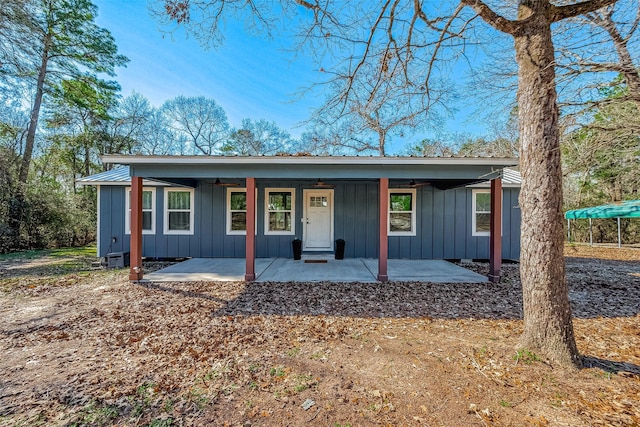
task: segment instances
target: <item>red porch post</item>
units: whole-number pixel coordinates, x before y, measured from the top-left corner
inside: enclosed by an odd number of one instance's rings
[[[246,257],[246,268],[245,281],[255,281],[255,225],[256,211],[255,188],[256,187],[255,178],[248,178],[246,180]]]
[[[131,179],[130,222],[130,268],[129,281],[137,281],[143,279],[142,260],[142,190],[143,182],[142,177],[133,176]]]
[[[499,282],[501,277],[502,246],[501,248],[502,238],[502,178],[491,179],[491,205],[490,228],[490,258],[489,273],[488,277],[491,282]]]
[[[387,269],[388,265],[388,211],[389,196],[388,192],[389,178],[380,178],[379,187],[379,248],[378,271],[377,280],[383,282],[388,281],[388,273]]]

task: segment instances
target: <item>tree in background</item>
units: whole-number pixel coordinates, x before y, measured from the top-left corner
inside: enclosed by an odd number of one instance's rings
[[[411,143],[406,146],[403,152],[403,155],[429,157],[450,157],[458,155],[458,144],[444,141],[440,139],[431,139],[427,138],[415,143]]]
[[[402,152],[403,155],[430,157],[490,157],[517,158],[517,142],[501,137],[496,138],[472,137],[456,134],[453,135],[454,141],[441,139],[424,139],[416,143],[411,143],[406,146]]]
[[[27,89],[34,95],[30,108],[30,118],[26,128],[26,134],[20,157],[20,165],[10,211],[8,223],[13,239],[19,242],[21,238],[21,226],[26,217],[25,195],[33,154],[36,147],[36,137],[41,109],[46,96],[55,96],[55,90],[60,91],[62,81],[78,81],[86,85],[107,84],[98,78],[98,74],[114,75],[114,68],[126,64],[127,58],[117,53],[117,48],[109,32],[95,24],[96,7],[89,0],[8,0],[3,3],[0,14],[0,60],[3,76],[3,89],[14,84]],[[111,83],[112,87],[117,88],[117,84]]]
[[[565,137],[562,145],[565,167],[565,174],[575,176],[580,187],[571,207],[582,207],[597,204],[638,198],[640,190],[640,170],[637,165],[640,154],[640,108],[636,102],[627,97],[627,87],[621,84],[614,89],[606,90],[609,94],[607,103],[600,104],[591,121],[578,127]]]
[[[403,155],[434,157],[448,156],[469,157],[518,157],[519,146],[517,108],[513,108],[506,122],[499,116],[488,123],[490,131],[487,135],[479,137],[467,133],[457,132],[437,132],[435,138],[427,138],[420,141],[407,143],[402,151]]]
[[[640,125],[638,118],[640,103],[640,40],[638,29],[640,22],[640,2],[636,0],[620,0],[614,4],[568,21],[566,25],[558,29],[559,33],[574,32],[581,27],[589,29],[589,38],[578,39],[573,43],[568,43],[565,38],[559,38],[558,68],[561,81],[566,90],[561,93],[565,114],[563,124],[566,130],[562,146],[565,187],[565,209],[579,208],[638,198],[638,164]],[[594,221],[594,236],[596,241],[616,241],[617,229],[613,221]],[[621,223],[623,240],[635,243],[640,237],[640,229],[636,222],[622,219]],[[573,236],[586,239],[588,232],[586,221],[572,224]],[[596,41],[602,41],[600,48],[593,48]]]
[[[342,145],[358,153],[371,152],[382,156],[386,155],[387,145],[393,137],[401,137],[410,136],[427,127],[436,128],[440,125],[441,121],[432,107],[436,105],[445,105],[454,92],[452,84],[447,87],[446,80],[442,78],[431,84],[430,90],[425,90],[426,85],[416,86],[407,82],[417,80],[407,74],[416,71],[392,61],[393,56],[400,53],[395,50],[402,48],[387,46],[387,51],[381,52],[379,57],[365,58],[356,63],[350,61],[345,65],[337,66],[334,72],[322,71],[331,75],[329,82],[330,92],[323,106],[316,111],[310,121],[324,127],[331,126],[337,123],[347,123],[349,134],[344,137]],[[362,78],[354,79],[353,75],[357,72],[362,73]]]
[[[564,136],[562,147],[566,191],[565,204],[566,209],[582,208],[626,200],[640,200],[640,170],[638,166],[640,157],[640,107],[628,94],[628,87],[621,77],[612,82],[612,88],[601,89],[602,96],[608,101],[599,103],[588,123],[582,123]],[[608,242],[617,240],[617,228],[613,221],[594,221],[594,240]],[[622,238],[629,243],[640,241],[640,225],[637,221],[621,220]],[[579,239],[586,239],[588,231],[586,223],[572,224],[572,234]]]
[[[6,152],[12,152],[11,158],[16,162],[19,168],[19,157],[22,152],[25,143],[27,130],[27,126],[29,119],[28,112],[21,108],[20,101],[22,98],[20,92],[15,91],[16,87],[13,87],[14,91],[9,95],[5,92],[0,92],[3,96],[0,97],[0,145]]]
[[[12,235],[12,231],[7,220],[12,209],[12,203],[14,203],[14,189],[16,184],[18,173],[19,158],[14,150],[6,145],[6,141],[17,139],[14,131],[4,127],[0,131],[0,168],[0,253],[4,253],[10,249],[14,248],[15,240]]]
[[[98,137],[96,151],[98,155],[116,153],[131,154],[138,151],[141,143],[147,136],[145,127],[151,119],[154,109],[146,98],[138,93],[135,92],[123,99],[118,98],[110,107],[106,112],[108,116],[108,120],[100,122],[98,127]]]
[[[481,137],[479,138],[469,139],[463,142],[456,155],[463,156],[496,157],[518,157],[518,151],[517,142],[507,138],[501,137],[490,139]]]
[[[228,140],[221,150],[223,154],[228,155],[252,156],[265,155],[275,155],[279,153],[290,153],[294,151],[295,143],[288,132],[278,127],[275,122],[262,119],[256,120],[246,119],[242,119],[242,125],[240,129],[232,129]]]
[[[621,85],[627,88],[624,98],[628,100],[640,99],[638,90],[640,79],[640,38],[637,33],[640,20],[640,8],[638,0],[620,0],[601,9],[556,23],[552,29],[556,55],[556,79],[558,83],[558,104],[562,111],[563,129],[573,132],[577,127],[585,125],[591,121],[599,106],[613,101],[606,95],[615,87]],[[515,106],[515,98],[512,103],[507,98],[517,87],[517,64],[508,49],[498,49],[497,45],[491,53],[495,53],[482,67],[476,66],[473,71],[475,80],[471,88],[474,92],[482,91],[486,99],[478,109],[486,113],[489,106],[490,119],[497,111],[506,112],[505,108]]]
[[[30,248],[82,244],[91,240],[95,231],[95,189],[75,187],[75,178],[104,170],[99,155],[110,153],[148,154],[218,153],[228,138],[228,126],[225,113],[213,100],[179,97],[167,103],[166,108],[156,108],[142,95],[134,93],[123,99],[119,98],[119,85],[100,77],[113,75],[115,67],[126,64],[127,59],[119,54],[110,33],[94,24],[96,9],[88,0],[5,0],[0,9],[0,167],[0,252]],[[293,148],[293,141],[280,130],[288,145],[279,148]],[[265,149],[275,142],[261,134],[265,141]]]
[[[26,183],[33,151],[40,112],[44,96],[60,85],[63,80],[77,80],[89,85],[99,82],[105,84],[96,77],[99,72],[113,77],[115,67],[125,65],[128,58],[117,54],[117,48],[111,35],[106,29],[97,26],[94,22],[97,10],[89,0],[10,0],[2,8],[2,24],[3,34],[11,43],[14,49],[3,49],[1,54],[9,56],[0,58],[5,73],[16,79],[26,81],[29,86],[34,88],[35,95],[32,104],[25,145],[20,168],[19,180],[22,185]],[[113,88],[118,88],[118,84],[111,82]]]
[[[632,100],[640,105],[640,72],[638,68],[640,56],[640,46],[638,42],[638,27],[640,23],[640,2],[636,0],[620,0],[601,9],[569,19],[553,31],[557,42],[557,67],[560,87],[564,89],[560,95],[561,104],[566,110],[567,114],[586,113],[611,99],[606,95],[607,89],[619,85],[612,79],[618,75],[627,90],[623,96],[625,100]]]
[[[370,139],[367,135],[363,135],[360,128],[350,121],[343,118],[339,120],[332,120],[326,121],[324,116],[318,114],[308,122],[305,132],[301,135],[300,148],[301,151],[316,155],[359,155],[367,152],[370,150],[376,151],[372,146]]]
[[[105,121],[100,131],[101,133],[100,140],[102,144],[99,148],[99,154],[121,153],[126,154],[163,155],[183,153],[187,151],[186,144],[186,137],[177,133],[172,128],[172,124],[161,108],[153,107],[147,98],[137,92],[133,93],[116,103],[108,112],[110,120]],[[108,165],[102,165],[104,169]]]
[[[60,94],[53,98],[51,105],[47,109],[47,127],[56,133],[49,136],[54,146],[70,160],[71,180],[75,179],[76,174],[87,176],[96,171],[99,160],[98,156],[102,153],[100,149],[104,144],[105,136],[99,129],[110,120],[109,111],[116,103],[116,89],[110,85],[104,85],[99,82],[93,82],[89,84],[84,80],[64,80],[59,87]]]
[[[186,138],[173,130],[167,118],[159,108],[152,107],[142,126],[137,140],[138,144],[133,152],[148,155],[164,155],[177,154],[185,152],[184,146],[186,143]]]
[[[165,102],[161,108],[162,112],[167,119],[171,129],[185,141],[184,151],[179,154],[200,154],[211,155],[220,153],[224,144],[227,140],[229,133],[229,126],[225,112],[213,99],[202,97],[190,97],[180,96]]]

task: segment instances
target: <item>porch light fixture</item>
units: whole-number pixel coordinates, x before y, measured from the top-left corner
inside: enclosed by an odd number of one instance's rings
[[[320,179],[318,179],[316,183],[311,186],[314,188],[326,188],[330,189],[335,188],[335,185],[331,184],[328,184],[324,182]]]
[[[221,182],[219,178],[217,178],[214,184],[214,185],[218,186],[227,187],[234,187],[239,186],[239,184],[230,182],[226,183]]]

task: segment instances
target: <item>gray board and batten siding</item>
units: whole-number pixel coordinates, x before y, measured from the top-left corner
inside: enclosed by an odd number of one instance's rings
[[[472,188],[464,187],[442,190],[429,185],[416,188],[416,236],[389,236],[389,259],[489,259],[489,236],[472,236]],[[155,211],[155,234],[143,234],[143,256],[151,258],[224,257],[245,258],[245,235],[227,235],[226,187],[216,186],[209,180],[196,180],[194,199],[194,235],[163,235],[164,186],[156,186]],[[302,238],[302,227],[300,221],[303,205],[303,189],[310,189],[316,180],[258,179],[256,251],[256,257],[293,257],[291,241],[296,237]],[[334,239],[346,240],[345,257],[378,258],[378,183],[374,180],[332,180],[324,178],[334,184]],[[129,251],[130,234],[125,233],[125,197],[127,184],[100,182],[99,187],[99,256],[104,256],[109,252]],[[295,235],[264,235],[264,189],[268,188],[295,188]],[[503,226],[502,259],[518,259],[520,254],[520,210],[518,206],[519,187],[503,187]],[[144,187],[152,187],[157,183],[148,182]]]

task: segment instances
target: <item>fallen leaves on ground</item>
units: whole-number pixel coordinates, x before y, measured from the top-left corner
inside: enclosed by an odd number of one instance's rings
[[[640,424],[640,277],[629,274],[638,270],[638,262],[568,258],[567,265],[577,343],[585,359],[586,369],[571,372],[551,365],[532,354],[516,353],[522,313],[518,265],[505,265],[502,284],[439,284],[408,282],[383,284],[337,283],[162,283],[130,284],[124,272],[96,271],[41,278],[16,276],[1,281],[0,340],[2,377],[0,381],[0,425],[245,425],[432,425],[631,426]],[[466,265],[485,273],[487,264]]]

